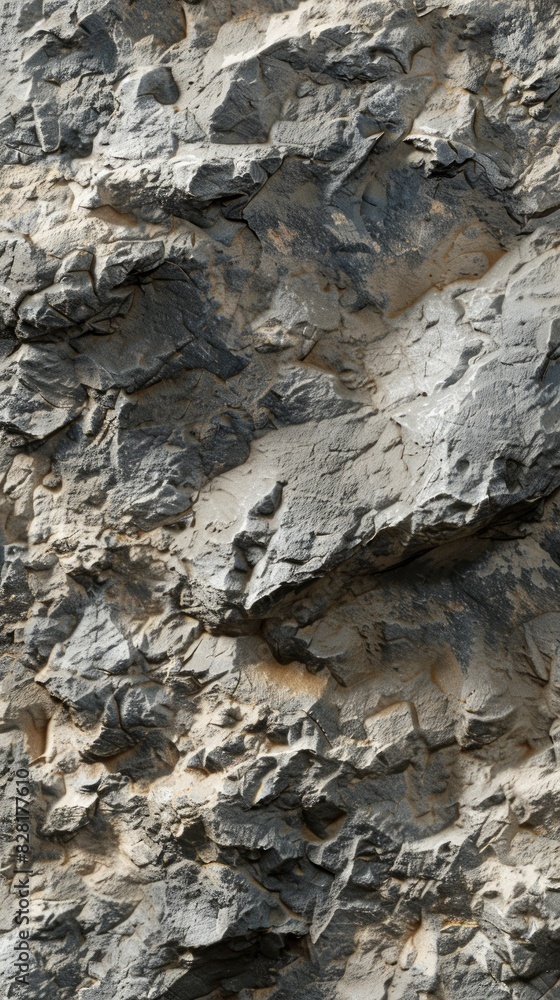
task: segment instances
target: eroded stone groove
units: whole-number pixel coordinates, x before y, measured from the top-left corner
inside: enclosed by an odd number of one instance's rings
[[[7,791],[17,762],[26,761],[33,782],[32,974],[22,989],[13,982],[13,810],[8,791],[1,804],[4,898],[1,913],[6,995],[55,1000],[554,1000],[560,995],[560,355],[559,20],[555,0],[4,0],[0,5],[0,377],[2,769]]]

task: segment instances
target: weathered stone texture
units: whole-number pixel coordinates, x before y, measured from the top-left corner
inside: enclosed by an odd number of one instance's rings
[[[560,86],[559,13],[552,0],[5,0],[0,5],[0,313],[1,641],[4,900],[0,912],[7,996],[20,996],[13,984],[13,813],[9,791],[14,765],[28,761],[33,780],[33,1000],[556,1000],[560,995]]]

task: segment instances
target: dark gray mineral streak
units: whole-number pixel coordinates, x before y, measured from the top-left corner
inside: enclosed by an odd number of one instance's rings
[[[559,1000],[560,988],[560,20],[553,0],[4,0],[0,4],[0,373],[2,788],[2,996],[48,1000]],[[28,815],[16,798],[28,771]]]

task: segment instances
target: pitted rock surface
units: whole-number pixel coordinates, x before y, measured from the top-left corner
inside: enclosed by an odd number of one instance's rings
[[[555,0],[5,0],[0,5],[0,380],[2,773],[2,968],[8,997],[66,1000],[555,1000],[560,994],[560,61]],[[32,984],[23,991],[13,983],[13,813],[9,782],[23,760],[33,781]]]

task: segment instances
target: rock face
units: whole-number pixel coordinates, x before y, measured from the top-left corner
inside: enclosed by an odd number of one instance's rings
[[[7,995],[50,1000],[537,1000],[560,997],[560,90],[557,3],[549,0],[5,0],[1,5],[0,397],[2,769],[3,959]],[[30,982],[14,981],[14,781],[18,768],[29,768],[31,825]]]

